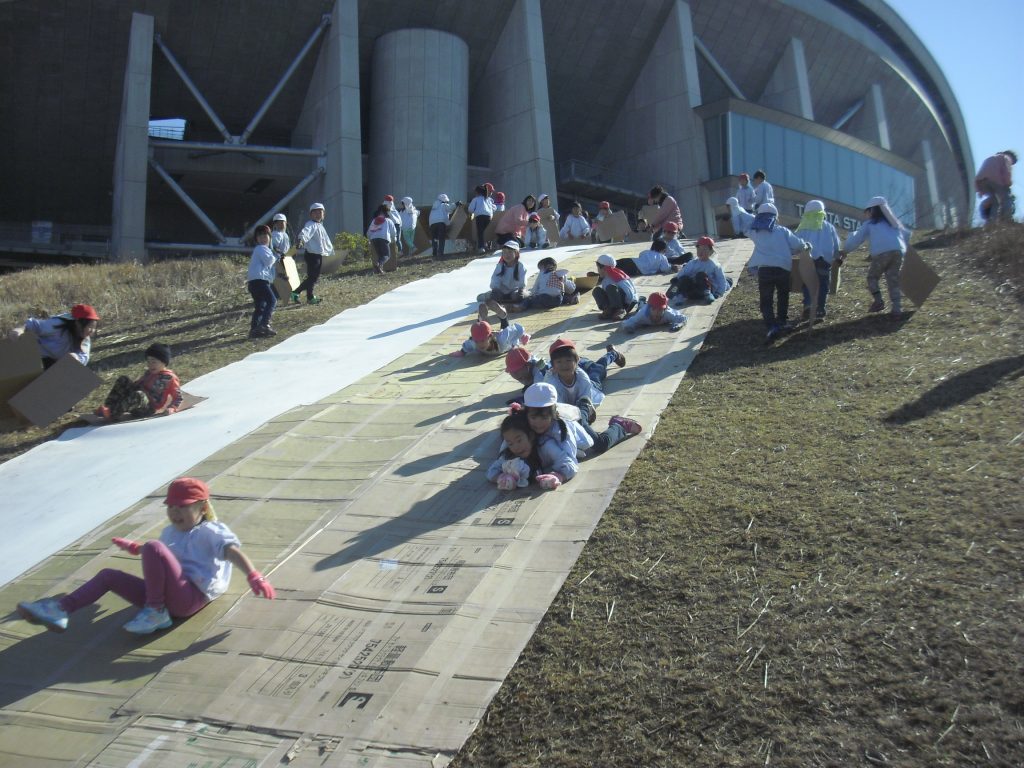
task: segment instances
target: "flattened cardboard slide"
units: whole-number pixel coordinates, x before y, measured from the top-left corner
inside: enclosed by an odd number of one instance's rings
[[[923,304],[940,281],[939,275],[928,265],[921,258],[914,247],[908,247],[901,272],[900,281],[902,291],[918,308]]]
[[[15,415],[8,401],[43,373],[43,368],[37,338],[32,332],[25,332],[15,340],[0,339],[0,417],[7,417]]]
[[[714,213],[716,225],[717,237],[721,239],[735,237],[737,233],[735,231],[732,224],[731,210],[728,205],[721,205],[714,208]]]
[[[360,766],[400,768],[447,766],[473,730],[555,597],[644,440],[639,436],[583,463],[579,477],[554,493],[500,492],[483,475],[497,451],[502,408],[484,411],[479,404],[519,391],[498,360],[476,366],[444,365],[427,377],[407,375],[409,366],[464,338],[465,325],[454,325],[430,343],[319,402],[290,411],[210,457],[187,474],[211,479],[218,510],[277,589],[276,601],[254,598],[237,572],[227,593],[194,616],[146,639],[128,637],[119,627],[134,612],[113,594],[73,618],[72,632],[57,636],[21,621],[10,621],[0,639],[0,688],[5,726],[0,732],[0,759],[27,754],[48,765],[147,766],[221,765]],[[651,426],[678,386],[722,303],[688,309],[691,319],[679,334],[654,333],[627,342],[631,365],[611,373],[604,413],[625,413]],[[105,566],[140,572],[139,562],[109,545],[111,534],[142,540],[156,536],[166,521],[156,493],[4,591],[5,604],[74,588]],[[582,350],[603,350],[608,332],[589,323],[573,335]],[[751,247],[723,247],[722,268],[737,278]],[[587,312],[580,306],[548,310],[568,318]],[[553,332],[537,342],[537,350],[554,340]],[[621,258],[632,249],[609,249]]]
[[[597,235],[599,240],[605,242],[625,242],[627,237],[632,233],[625,212],[620,210],[615,212],[601,220],[597,225]]]
[[[194,395],[182,390],[182,401],[176,412],[181,412],[190,409],[208,398]],[[110,422],[95,413],[81,413],[78,417],[80,421],[93,425],[106,425],[116,422]],[[139,421],[143,421],[155,418],[161,418],[172,414],[164,413],[129,420],[134,422]]]
[[[286,254],[276,265],[276,274],[274,283],[274,287],[279,298],[287,299],[288,295],[298,287],[301,282],[295,262],[294,257]]]
[[[638,215],[649,224],[650,224],[660,211],[660,206],[648,204],[642,207]]]
[[[18,415],[38,427],[45,426],[68,412],[79,402],[102,384],[100,377],[94,372],[67,354],[59,360],[8,401],[10,408]]]

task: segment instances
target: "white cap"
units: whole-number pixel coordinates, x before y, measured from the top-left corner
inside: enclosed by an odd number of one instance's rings
[[[552,406],[557,403],[557,392],[554,386],[545,382],[541,382],[530,385],[526,390],[524,394],[524,404],[528,407],[534,407],[538,408]]]
[[[616,262],[614,258],[610,255],[605,253],[598,256],[596,261],[598,265],[609,266],[615,266]]]
[[[810,200],[806,205],[804,210],[807,212],[821,212],[825,211],[825,207],[823,202],[819,200]]]
[[[758,207],[757,212],[759,214],[771,213],[777,216],[778,212],[777,208],[771,203],[763,203]]]
[[[519,242],[513,239],[506,242],[502,244],[502,248],[506,248],[514,250],[518,252],[520,248]]]
[[[439,194],[437,199],[442,202],[447,203],[449,202],[449,198],[447,194],[441,193],[443,194]]]
[[[287,221],[287,217],[282,213],[278,213],[273,216],[273,221]]]
[[[310,205],[309,211],[311,212],[315,210],[325,210],[325,206],[321,203],[317,202]]]

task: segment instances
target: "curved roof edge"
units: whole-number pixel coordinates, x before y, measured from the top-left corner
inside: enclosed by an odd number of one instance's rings
[[[943,127],[951,144],[951,150],[961,161],[965,184],[970,189],[974,173],[974,164],[969,137],[957,100],[941,69],[926,47],[904,20],[884,0],[828,0],[833,4],[866,24],[893,49],[910,68],[933,102],[944,122]]]

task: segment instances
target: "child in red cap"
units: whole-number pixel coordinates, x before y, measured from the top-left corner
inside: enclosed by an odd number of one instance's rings
[[[613,363],[620,367],[625,365],[627,359],[610,344],[606,348],[606,354],[597,361],[582,360],[572,339],[560,337],[549,348],[551,367],[545,372],[543,380],[554,387],[558,395],[558,401],[577,406],[585,417],[588,425],[596,420],[596,408],[604,400],[603,383],[607,375],[607,367]]]
[[[254,594],[272,600],[275,596],[274,589],[241,550],[238,538],[225,524],[218,522],[210,501],[210,490],[204,481],[183,476],[169,485],[165,502],[170,523],[162,532],[159,539],[142,543],[119,537],[111,539],[115,545],[133,555],[141,555],[143,578],[114,569],[104,569],[72,593],[60,599],[48,598],[18,604],[17,611],[27,622],[44,625],[49,631],[62,632],[66,630],[70,614],[97,601],[110,590],[142,609],[124,628],[130,633],[142,635],[172,626],[172,617],[190,617],[228,589],[234,565],[244,571]]]
[[[92,306],[85,304],[75,304],[69,312],[43,319],[29,317],[23,326],[12,329],[7,336],[12,340],[21,336],[27,330],[36,335],[43,367],[48,368],[64,355],[70,355],[82,365],[88,365],[91,347],[91,337],[95,332],[100,317]]]
[[[376,261],[374,268],[378,274],[384,274],[384,264],[390,259],[392,243],[398,243],[398,230],[389,215],[389,209],[384,205],[380,205],[376,211],[375,215],[368,228],[366,235],[373,250]]]
[[[461,357],[468,354],[481,354],[487,356],[503,355],[518,344],[526,344],[530,337],[519,323],[509,323],[507,313],[502,309],[500,316],[500,331],[494,331],[491,325],[487,320],[487,304],[481,303],[478,307],[477,321],[470,326],[470,338],[465,341],[460,349],[449,354],[454,357]]]
[[[548,239],[547,231],[541,222],[540,215],[535,212],[528,215],[528,224],[525,235],[525,247],[531,249],[547,249],[551,245]]]
[[[621,324],[620,328],[629,333],[633,333],[642,327],[668,325],[670,331],[675,332],[681,329],[687,320],[686,316],[676,310],[669,308],[669,300],[665,293],[659,292],[653,292],[647,299],[636,313]]]

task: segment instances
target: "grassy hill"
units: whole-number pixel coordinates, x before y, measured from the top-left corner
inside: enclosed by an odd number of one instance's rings
[[[943,279],[927,303],[900,322],[866,314],[865,261],[857,254],[848,262],[840,295],[831,298],[829,320],[765,348],[754,282],[745,278],[726,302],[705,345],[542,624],[454,766],[744,766],[884,765],[917,766],[1021,765],[1024,761],[1021,631],[1024,408],[1021,226],[996,231],[925,235],[917,248]],[[0,276],[0,331],[29,314],[89,300],[104,317],[93,365],[106,378],[141,370],[141,350],[156,339],[176,348],[173,366],[185,382],[272,343],[245,339],[250,309],[241,261],[214,260],[46,269]],[[323,282],[324,305],[283,309],[274,317],[280,339],[440,267],[426,258],[382,279],[360,263]],[[71,418],[43,431],[2,424],[0,459],[10,458],[67,427]],[[459,256],[441,268],[464,264]]]

